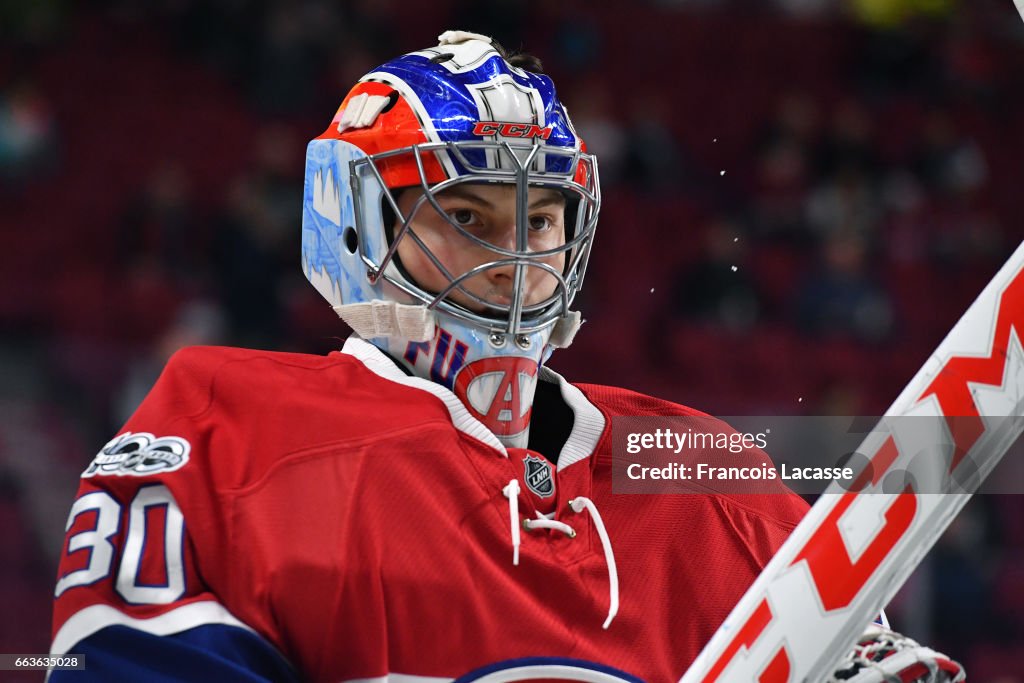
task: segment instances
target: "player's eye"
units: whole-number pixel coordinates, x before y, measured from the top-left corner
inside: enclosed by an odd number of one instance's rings
[[[455,209],[447,212],[447,214],[450,220],[460,226],[465,227],[476,225],[479,221],[476,213],[468,209]]]
[[[551,221],[547,216],[541,215],[534,215],[529,217],[529,226],[532,231],[540,232],[549,230],[551,227]]]

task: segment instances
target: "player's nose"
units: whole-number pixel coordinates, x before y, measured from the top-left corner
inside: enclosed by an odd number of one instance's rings
[[[489,268],[484,272],[488,285],[489,297],[494,303],[509,304],[515,293],[515,264],[510,263],[496,265]],[[529,288],[528,278],[524,278],[522,285],[524,289]],[[497,260],[507,260],[506,256],[498,256]]]
[[[515,227],[514,222],[505,221],[500,227],[490,231],[485,240],[488,246],[488,254],[480,256],[491,262],[498,262],[510,259],[507,252],[515,252],[517,244]],[[496,266],[486,269],[487,276],[493,278],[499,278],[509,275],[515,266],[507,265]]]
[[[504,218],[494,232],[490,235],[488,240],[494,247],[508,251],[515,251],[517,247],[517,228],[514,216],[509,216]]]
[[[515,264],[503,264],[490,267],[485,272],[487,278],[493,290],[503,295],[511,295],[515,281]],[[499,257],[503,259],[506,257]]]

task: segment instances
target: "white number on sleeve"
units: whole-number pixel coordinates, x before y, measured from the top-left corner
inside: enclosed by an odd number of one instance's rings
[[[58,580],[55,591],[55,597],[59,597],[66,589],[76,586],[91,584],[107,576],[110,570],[114,548],[109,539],[116,534],[119,528],[121,507],[113,497],[102,491],[87,494],[76,500],[71,509],[66,526],[66,531],[70,529],[79,515],[94,509],[97,513],[94,529],[84,530],[69,538],[67,551],[69,555],[77,551],[89,549],[90,553],[87,567],[70,572]]]
[[[183,557],[184,517],[170,490],[164,485],[153,485],[140,488],[129,506],[129,516],[123,551],[115,585],[116,590],[127,602],[137,604],[170,604],[185,594],[185,577]],[[110,539],[119,531],[122,506],[106,492],[98,491],[87,494],[76,500],[71,510],[66,527],[68,531],[80,515],[91,510],[98,511],[94,528],[80,531],[68,539],[67,555],[78,551],[89,550],[88,567],[70,572],[58,580],[55,592],[56,598],[71,587],[89,585],[110,575],[115,549]],[[157,585],[140,584],[138,575],[144,554],[163,551],[164,569],[167,582]],[[155,507],[165,507],[164,529],[160,530],[150,529],[147,510]],[[158,549],[147,546],[147,539],[163,536],[163,549]]]
[[[184,518],[171,492],[163,484],[141,488],[131,502],[127,536],[115,589],[128,602],[138,604],[169,604],[180,598],[185,593],[185,584],[182,547],[184,524]],[[163,534],[166,583],[162,585],[138,584],[138,573],[143,554],[147,549],[147,538],[152,530],[148,529],[147,508],[165,506],[166,512]]]

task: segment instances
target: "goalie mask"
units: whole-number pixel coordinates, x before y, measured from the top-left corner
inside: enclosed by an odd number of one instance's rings
[[[372,342],[413,373],[451,388],[470,411],[508,446],[525,447],[538,369],[555,348],[569,345],[581,319],[569,308],[581,285],[600,204],[596,163],[574,130],[549,78],[510,65],[485,36],[447,31],[438,46],[393,59],[363,77],[344,99],[329,128],[307,148],[302,233],[302,263],[305,275],[358,335]]]

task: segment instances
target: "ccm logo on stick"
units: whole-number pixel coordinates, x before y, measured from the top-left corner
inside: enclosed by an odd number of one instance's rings
[[[542,127],[536,124],[489,121],[479,121],[474,125],[473,134],[479,136],[500,135],[506,137],[531,138],[541,138],[547,140],[551,135],[552,127]]]

